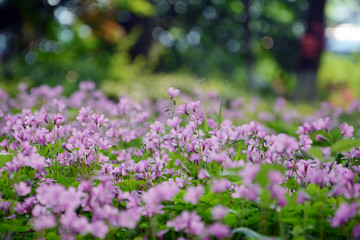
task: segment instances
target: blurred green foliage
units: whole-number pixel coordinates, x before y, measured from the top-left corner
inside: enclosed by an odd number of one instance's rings
[[[145,0],[137,0],[127,1],[117,0],[115,1],[58,1],[60,5],[50,6],[55,1],[49,1],[39,5],[37,10],[33,9],[34,18],[28,18],[31,8],[27,5],[31,2],[35,5],[35,1],[30,1],[22,6],[21,1],[6,1],[1,7],[11,9],[23,16],[17,27],[20,31],[19,35],[12,34],[12,39],[19,43],[12,48],[13,54],[0,62],[0,79],[1,87],[9,90],[9,83],[24,81],[32,85],[48,84],[52,85],[62,84],[67,92],[71,92],[80,80],[91,79],[98,83],[107,79],[115,79],[122,81],[130,78],[142,70],[145,60],[140,57],[133,58],[130,52],[144,30],[136,24],[127,30],[118,20],[118,13],[122,11],[137,17],[148,17],[154,15],[155,9],[151,3]],[[42,29],[32,27],[44,25]],[[22,42],[27,38],[27,44]]]
[[[168,71],[183,68],[195,73],[202,77],[206,77],[214,74],[234,79],[239,83],[243,84],[248,80],[244,66],[247,61],[255,61],[255,65],[269,62],[269,66],[264,68],[276,68],[270,72],[275,75],[263,75],[255,70],[255,76],[259,82],[266,83],[270,79],[276,78],[279,74],[277,69],[294,70],[300,54],[297,45],[298,37],[302,35],[306,28],[304,20],[308,4],[306,0],[302,0],[294,2],[286,1],[265,1],[261,0],[245,1],[228,0],[194,1],[168,1],[176,2],[173,6],[163,1],[154,1],[159,13],[155,17],[160,27],[154,33],[155,37],[168,48],[160,52],[158,69]],[[252,59],[248,59],[250,53]]]
[[[306,18],[309,5],[308,0],[289,1],[285,0],[270,1],[262,0],[102,0],[77,1],[73,0],[49,0],[41,2],[30,0],[23,4],[21,0],[3,0],[0,4],[0,12],[5,9],[9,9],[7,24],[0,25],[0,35],[10,33],[12,43],[7,47],[12,48],[12,54],[2,58],[0,53],[0,86],[12,91],[13,83],[24,81],[36,86],[45,83],[52,85],[63,84],[67,93],[72,91],[80,80],[92,79],[113,95],[123,86],[134,83],[139,79],[165,79],[162,74],[149,76],[157,72],[188,74],[190,79],[211,81],[215,79],[222,81],[226,79],[239,87],[244,87],[251,77],[263,97],[274,94],[289,97],[296,87],[296,69],[300,56],[299,39],[307,28]],[[329,97],[328,91],[351,84],[355,96],[360,92],[358,63],[360,58],[356,56],[349,57],[326,53],[322,58],[318,86],[323,90],[320,95],[324,98]],[[155,84],[141,82],[150,87]]]

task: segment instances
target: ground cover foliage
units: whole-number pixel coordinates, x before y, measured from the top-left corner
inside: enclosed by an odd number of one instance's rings
[[[193,99],[174,88],[168,88],[169,99],[147,100],[139,104],[124,96],[116,100],[107,98],[92,82],[82,82],[78,90],[69,97],[62,96],[62,87],[42,86],[28,90],[25,84],[19,84],[19,93],[12,98],[6,92],[0,91],[0,132],[1,138],[0,177],[0,226],[1,238],[10,239],[182,239],[354,239],[360,237],[359,198],[360,189],[359,174],[360,143],[358,130],[360,107],[360,101],[354,101],[348,108],[339,108],[325,102],[313,115],[301,115],[283,99],[276,99],[272,109],[260,112],[257,98],[248,101],[241,98],[227,99],[216,93],[196,93]]]

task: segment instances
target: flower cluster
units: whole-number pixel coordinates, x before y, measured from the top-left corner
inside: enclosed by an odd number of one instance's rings
[[[255,236],[303,237],[311,234],[313,238],[325,238],[331,236],[342,238],[358,238],[360,234],[360,182],[360,147],[357,122],[344,122],[340,119],[352,119],[360,113],[360,104],[357,100],[347,109],[340,109],[325,103],[314,115],[304,116],[288,107],[285,99],[276,99],[271,112],[263,112],[258,109],[258,99],[252,99],[248,104],[244,99],[222,100],[217,93],[206,93],[206,112],[199,101],[193,101],[175,88],[169,88],[170,101],[159,100],[153,105],[148,102],[137,103],[123,96],[116,101],[107,98],[91,81],[81,82],[78,90],[69,97],[62,96],[62,87],[41,86],[30,90],[23,84],[19,87],[19,94],[12,99],[0,89],[0,193],[0,216],[9,223],[2,224],[3,237],[8,238],[22,236],[44,238],[55,235],[64,239],[75,239],[80,235],[103,239],[120,237],[131,239],[139,236],[144,238],[215,239],[231,238],[239,234]],[[249,115],[258,121],[250,122]],[[321,227],[312,229],[318,223]]]

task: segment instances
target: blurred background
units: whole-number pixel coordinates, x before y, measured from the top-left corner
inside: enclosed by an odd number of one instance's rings
[[[281,97],[295,101],[327,100],[336,105],[345,105],[360,96],[360,1],[352,0],[189,0],[0,0],[0,87],[15,94],[18,82],[26,82],[30,86],[62,84],[67,95],[76,89],[80,81],[92,79],[107,94],[114,97],[125,92],[132,95],[152,97],[171,86],[192,90],[196,84],[211,89],[230,89],[238,95],[250,92],[261,97]]]

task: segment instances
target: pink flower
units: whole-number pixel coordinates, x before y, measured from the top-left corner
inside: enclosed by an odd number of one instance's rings
[[[193,186],[188,188],[187,191],[187,192],[184,196],[184,200],[187,202],[189,202],[195,205],[196,204],[198,203],[199,199],[200,196],[204,194],[204,187],[201,185],[194,187]]]
[[[356,206],[352,205],[350,205],[347,203],[342,203],[336,211],[335,214],[334,218],[332,219],[331,226],[334,227],[340,226],[345,224],[347,220],[355,216],[357,211],[356,210]]]
[[[289,154],[297,150],[299,146],[295,138],[282,133],[278,135],[277,136],[274,142],[275,151],[278,153],[282,154],[283,153],[287,153]]]
[[[297,200],[296,200],[298,204],[302,204],[303,203],[307,200],[309,199],[309,197],[307,193],[303,191],[299,191],[297,196]]]
[[[251,183],[255,178],[260,170],[260,166],[258,165],[252,165],[248,164],[240,171],[239,172],[239,176],[243,178],[243,182],[246,183]]]
[[[24,196],[30,193],[31,191],[31,187],[27,186],[26,183],[22,182],[18,183],[20,184],[14,184],[14,187],[16,191],[19,196]]]
[[[305,151],[311,148],[311,145],[313,142],[308,135],[300,135],[299,138],[300,139],[299,143],[301,147],[301,150]]]
[[[214,206],[211,210],[212,218],[214,220],[221,220],[228,214],[229,210],[225,207],[221,205],[216,205],[218,206]]]
[[[208,232],[216,238],[222,238],[229,237],[231,235],[231,231],[230,227],[225,225],[221,223],[215,223],[211,225],[207,228]]]
[[[97,237],[98,238],[103,239],[105,238],[107,233],[109,229],[109,227],[102,221],[98,221],[91,223],[92,232],[93,236]]]
[[[33,225],[35,230],[40,231],[47,228],[52,228],[56,226],[56,220],[54,216],[53,215],[45,216],[47,215],[42,215],[34,220]]]
[[[211,186],[211,191],[216,192],[214,193],[219,193],[224,192],[228,189],[230,188],[231,184],[228,180],[224,179],[219,179],[221,180],[214,180],[212,187]]]
[[[261,192],[261,189],[259,185],[257,184],[253,184],[249,186],[246,186],[243,184],[239,186],[235,186],[235,191],[232,195],[233,198],[246,198],[251,201],[257,201]]]
[[[271,170],[268,174],[270,182],[272,183],[270,184],[278,184],[282,183],[284,178],[282,174],[278,171]]]
[[[190,212],[190,213],[186,210],[174,219],[170,220],[166,223],[167,227],[173,227],[175,231],[180,232],[178,231],[183,231],[187,234],[191,234],[201,236],[199,237],[204,237],[206,233],[205,230],[205,224],[201,221],[201,217],[194,212]]]
[[[328,130],[330,122],[330,117],[328,117],[324,119],[322,118],[321,118],[317,120],[312,123],[312,127],[316,130]]]
[[[54,124],[58,126],[65,121],[65,119],[62,114],[59,113],[53,116],[53,120]]]
[[[348,123],[344,123],[340,125],[341,133],[344,137],[351,137],[353,136],[354,128],[354,127],[347,124]]]
[[[172,98],[173,98],[179,95],[180,94],[180,90],[173,88],[175,87],[171,87],[167,90],[168,92],[171,97]]]
[[[358,238],[360,235],[360,224],[358,224],[354,226],[352,230],[353,237],[354,239],[358,239]]]
[[[327,140],[323,135],[319,134],[317,134],[315,139],[317,140],[315,141],[322,141]]]
[[[277,205],[280,206],[285,206],[286,204],[286,199],[285,197],[286,189],[280,186],[280,185],[274,184],[276,185],[272,185],[269,190],[270,190],[271,194],[273,199],[277,199]]]
[[[180,118],[176,117],[175,117],[171,119],[168,119],[167,121],[167,125],[173,128],[177,128],[180,124],[182,120]]]
[[[201,168],[198,174],[198,178],[201,179],[205,179],[210,177],[210,175],[207,170],[206,170],[202,168],[202,170]]]
[[[109,120],[108,118],[105,118],[105,116],[101,114],[93,113],[91,116],[91,118],[95,123],[97,126],[101,126],[110,121]]]
[[[166,230],[162,230],[156,233],[156,236],[160,239],[162,240],[164,236],[169,230],[167,228]]]

